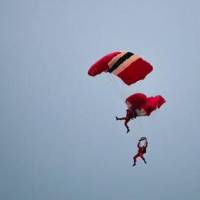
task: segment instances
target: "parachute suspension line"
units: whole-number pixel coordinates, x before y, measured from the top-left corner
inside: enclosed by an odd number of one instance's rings
[[[113,76],[109,74],[108,76],[110,80],[110,82],[111,82],[115,92],[118,97],[121,97],[119,98],[123,101],[122,102],[124,101],[126,97],[126,93],[125,92],[121,87],[117,80],[116,79],[115,81]]]

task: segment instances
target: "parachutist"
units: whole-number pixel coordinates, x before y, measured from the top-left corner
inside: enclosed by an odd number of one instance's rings
[[[147,163],[144,157],[142,156],[146,153],[147,145],[148,147],[148,142],[146,137],[142,137],[142,139],[141,137],[137,145],[138,149],[138,150],[137,154],[133,157],[133,160],[134,162],[132,166],[134,167],[136,164],[137,158],[139,157],[143,160],[146,165]],[[141,145],[141,143],[144,139],[145,142],[144,145]]]
[[[127,134],[130,130],[128,126],[128,123],[131,119],[136,118],[136,114],[133,110],[127,109],[126,112],[127,110],[126,117],[120,117],[122,118],[116,117],[116,120],[124,120],[125,121],[124,124],[127,129]]]

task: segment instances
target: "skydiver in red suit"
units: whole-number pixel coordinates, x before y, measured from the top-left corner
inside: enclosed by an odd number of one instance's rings
[[[133,160],[134,162],[132,166],[135,166],[136,165],[136,161],[139,156],[144,162],[146,165],[146,161],[144,157],[142,156],[146,153],[147,145],[148,147],[148,142],[146,137],[142,137],[142,139],[141,137],[137,145],[138,149],[138,150],[137,154],[133,157]],[[142,140],[143,141],[145,141],[144,144],[145,145],[141,145]]]
[[[122,118],[116,117],[116,120],[124,120],[125,121],[124,124],[127,129],[127,134],[130,130],[128,124],[128,123],[131,119],[136,118],[137,115],[135,111],[133,110],[135,109],[130,109],[130,108],[126,110],[126,117],[120,117]]]

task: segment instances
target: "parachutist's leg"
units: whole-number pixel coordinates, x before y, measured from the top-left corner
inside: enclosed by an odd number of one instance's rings
[[[123,117],[119,118],[119,117],[116,116],[116,120],[125,120],[127,118]]]
[[[137,153],[133,158],[134,163],[133,164],[134,167],[136,165],[137,157],[139,157],[139,155]]]
[[[141,156],[140,156],[142,160],[143,160],[146,165],[147,163],[144,157],[143,156],[142,154]]]
[[[124,124],[127,129],[127,134],[130,130],[127,124],[128,124],[128,123],[130,119],[126,119]]]
[[[127,127],[127,134],[130,130],[128,126],[127,125],[126,129]]]

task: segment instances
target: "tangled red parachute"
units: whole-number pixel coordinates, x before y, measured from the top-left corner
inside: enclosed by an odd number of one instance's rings
[[[141,93],[135,93],[127,98],[126,101],[125,101],[129,109],[133,109],[136,112],[137,116],[149,116],[152,112],[158,108],[159,108],[167,101],[160,95],[159,95],[152,97],[147,97],[145,94]]]
[[[126,102],[128,108],[126,111],[126,116],[124,117],[117,117],[116,115],[116,120],[124,120],[124,124],[127,129],[127,134],[130,130],[128,126],[128,122],[132,119],[136,118],[139,116],[149,116],[152,112],[158,108],[159,108],[165,103],[165,99],[161,96],[159,95],[152,97],[147,97],[145,94],[141,93],[136,93],[126,98],[125,102]]]
[[[140,80],[143,80],[153,69],[152,65],[143,59],[139,56],[130,52],[118,51],[107,54],[103,57],[93,64],[88,71],[88,75],[93,76],[95,76],[103,72],[106,72],[111,73],[119,77],[122,81],[128,85],[135,83]]]
[[[140,107],[141,105],[145,104],[147,100],[147,96],[145,94],[141,93],[136,93],[132,95],[127,98],[126,101],[125,101],[128,107],[128,108],[132,109],[136,109]]]

